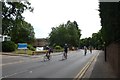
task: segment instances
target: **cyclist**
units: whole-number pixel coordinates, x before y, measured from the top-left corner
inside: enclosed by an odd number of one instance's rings
[[[90,53],[92,53],[92,46],[89,46]]]
[[[87,47],[85,45],[84,47],[84,52],[85,50],[84,55],[86,56],[87,51]]]
[[[47,59],[50,60],[50,52],[51,54],[50,49],[47,45],[46,50],[47,50],[46,55]]]
[[[67,59],[67,56],[68,48],[67,44],[65,44],[64,49],[64,58]]]

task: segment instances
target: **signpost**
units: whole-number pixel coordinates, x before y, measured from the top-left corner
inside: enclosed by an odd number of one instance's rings
[[[25,54],[26,53],[27,47],[27,43],[18,43],[18,50],[25,50]]]

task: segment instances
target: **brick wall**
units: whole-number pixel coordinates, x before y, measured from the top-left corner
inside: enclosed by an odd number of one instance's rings
[[[113,69],[118,76],[120,76],[120,41],[118,42],[119,41],[115,42],[106,47],[106,52],[107,60],[111,65]]]
[[[36,39],[33,45],[33,46],[38,47],[43,47],[47,45],[48,45],[48,43],[47,39],[42,38],[40,39]]]

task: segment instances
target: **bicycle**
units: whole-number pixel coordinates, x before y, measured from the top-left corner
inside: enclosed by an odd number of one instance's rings
[[[51,59],[51,55],[50,54],[48,55],[44,55],[43,60],[44,61],[50,60]]]
[[[68,59],[67,58],[67,53],[64,52],[62,56],[62,60]]]

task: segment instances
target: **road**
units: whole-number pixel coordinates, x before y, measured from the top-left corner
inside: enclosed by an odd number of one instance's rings
[[[5,78],[75,78],[76,76],[90,60],[91,58],[100,52],[101,51],[95,50],[94,50],[92,54],[88,51],[86,56],[84,56],[83,51],[84,50],[78,50],[76,51],[72,51],[68,52],[68,58],[67,60],[63,60],[62,62],[61,58],[62,60],[62,54],[60,55],[55,55],[51,57],[53,58],[49,61],[45,61],[44,63],[43,58],[44,55],[33,56],[31,57],[15,56],[2,55],[2,64],[0,66],[2,66],[2,77]]]

